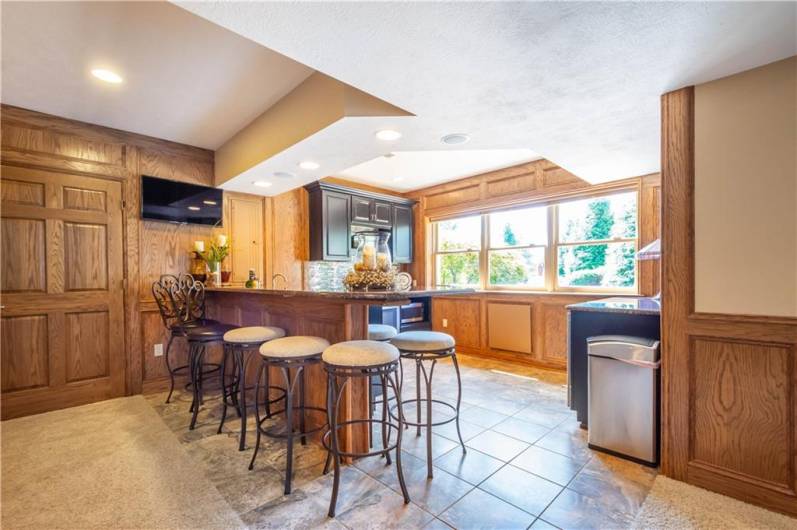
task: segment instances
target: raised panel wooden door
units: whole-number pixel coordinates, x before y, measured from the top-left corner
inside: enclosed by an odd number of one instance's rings
[[[77,405],[123,395],[125,378],[123,293],[121,184],[115,181],[48,171],[2,166],[0,185],[2,192],[1,240],[2,266],[0,273],[2,293],[2,352],[0,356],[2,375],[2,419]]]

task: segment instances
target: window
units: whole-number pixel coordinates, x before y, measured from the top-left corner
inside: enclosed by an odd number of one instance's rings
[[[635,256],[637,249],[637,191],[624,192],[546,205],[521,208],[441,221],[434,223],[435,277],[436,285],[481,287],[491,289],[622,291],[635,292],[637,270]]]
[[[479,216],[475,216],[443,221],[436,223],[436,274],[437,283],[442,285],[463,286],[478,286],[480,281],[479,257],[481,249],[481,220]]]
[[[545,255],[548,242],[547,219],[547,207],[538,207],[512,210],[488,214],[487,219],[489,230],[488,259],[488,286],[530,288],[545,288]]]
[[[579,287],[625,289],[634,288],[636,283],[636,264],[635,260],[637,229],[636,192],[618,194],[564,203],[557,206],[558,227],[557,256],[557,285],[562,287],[581,288]]]

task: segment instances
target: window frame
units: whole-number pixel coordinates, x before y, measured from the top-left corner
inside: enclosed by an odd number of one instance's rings
[[[629,287],[577,286],[564,286],[559,284],[559,247],[593,245],[617,243],[633,243],[635,254],[639,250],[641,227],[640,209],[641,193],[640,185],[590,193],[576,194],[558,198],[548,198],[505,207],[481,210],[476,212],[464,212],[460,215],[453,215],[433,220],[431,224],[431,270],[432,284],[438,287],[437,254],[454,254],[472,252],[479,253],[479,276],[478,289],[492,292],[511,291],[530,293],[585,293],[630,295],[639,294],[641,286],[639,261],[634,259],[634,284]],[[636,235],[632,238],[622,237],[599,240],[559,243],[559,205],[566,202],[617,195],[630,192],[636,195]],[[490,214],[504,211],[545,206],[546,213],[548,245],[537,244],[495,248],[490,246]],[[489,256],[491,251],[539,248],[545,248],[545,262],[544,285],[540,287],[527,287],[516,285],[492,285],[489,279]],[[481,220],[480,248],[450,251],[438,251],[438,222],[474,216],[479,216]]]

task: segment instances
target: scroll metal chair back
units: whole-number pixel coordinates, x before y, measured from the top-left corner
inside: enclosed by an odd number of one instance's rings
[[[205,314],[206,310],[205,301],[205,297],[206,293],[204,283],[195,280],[188,290],[186,296],[183,317],[185,322],[201,321],[205,320]]]
[[[162,275],[159,279],[152,284],[152,294],[158,306],[163,323],[167,330],[171,330],[180,320],[181,317],[180,312],[174,301],[172,292],[178,281],[177,277],[173,275]]]

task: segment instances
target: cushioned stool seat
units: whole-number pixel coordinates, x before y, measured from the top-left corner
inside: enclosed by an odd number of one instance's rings
[[[285,336],[285,330],[279,327],[263,326],[252,326],[250,327],[243,327],[231,330],[224,334],[223,340],[227,342],[248,344],[265,342],[280,338]]]
[[[368,329],[368,339],[375,341],[386,341],[391,339],[397,335],[397,330],[392,326],[381,324],[369,324]]]
[[[394,361],[399,358],[399,352],[397,348],[389,343],[371,340],[354,340],[335,344],[325,349],[322,356],[322,360],[328,364],[338,366],[344,366],[367,367],[383,365]]]
[[[330,344],[327,340],[319,337],[309,336],[291,336],[276,339],[266,343],[260,347],[260,354],[265,357],[283,359],[308,357],[309,356],[321,354]]]
[[[217,323],[212,325],[187,328],[184,330],[189,341],[214,342],[222,340],[222,337],[228,332],[236,328],[234,326],[221,323]]]
[[[444,333],[431,331],[407,331],[399,334],[391,340],[391,344],[402,350],[417,352],[431,352],[449,349],[455,347],[455,342],[452,336]]]

